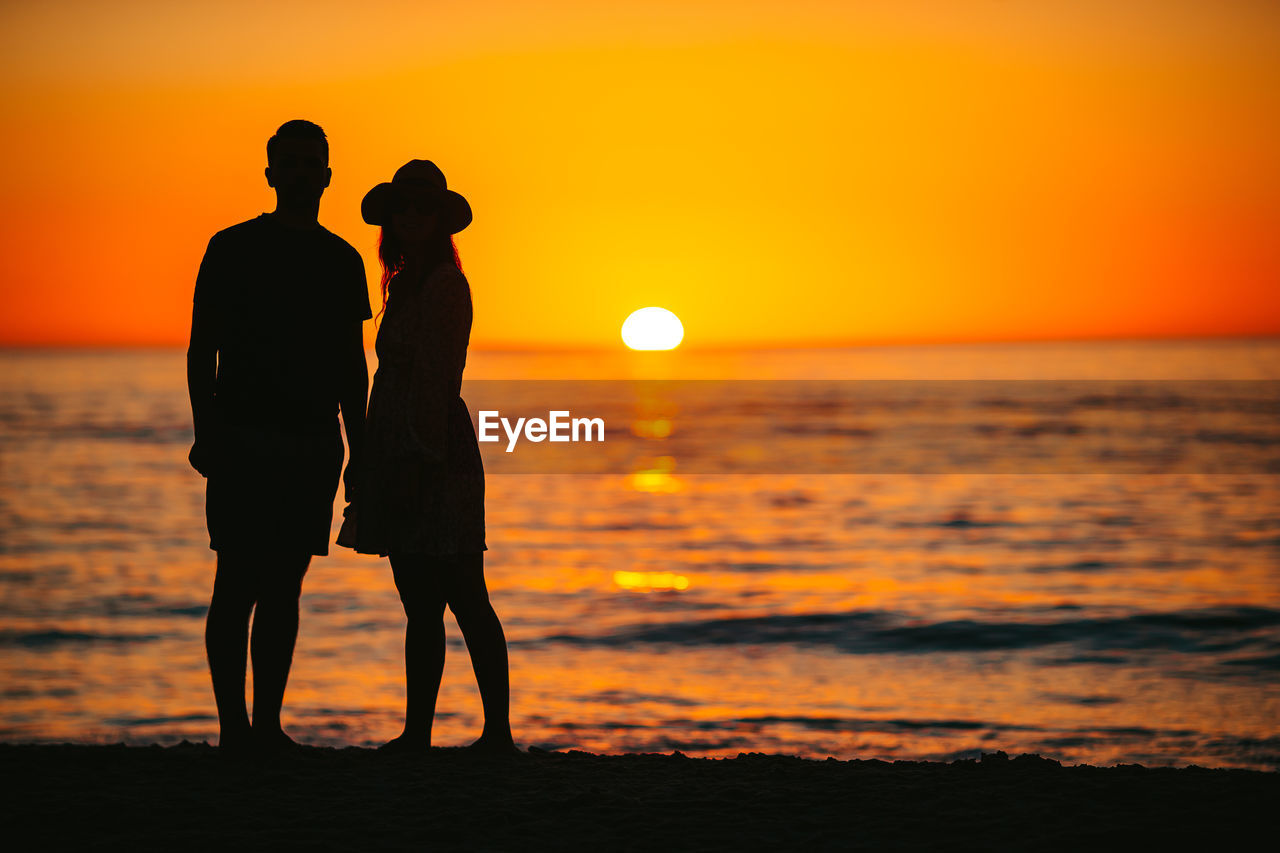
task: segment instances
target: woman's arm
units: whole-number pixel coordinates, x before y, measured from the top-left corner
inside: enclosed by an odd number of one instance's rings
[[[443,462],[447,453],[449,416],[453,401],[459,394],[472,321],[472,308],[469,285],[464,275],[454,266],[447,264],[437,268],[425,285],[418,302],[418,324],[409,406],[410,434],[418,449],[434,462]]]
[[[366,410],[368,398],[368,372],[363,343],[362,321],[351,321],[346,331],[346,338],[341,343],[343,354],[340,363],[343,377],[341,381],[339,405],[345,430],[349,455],[343,477],[344,495],[348,503],[356,498],[359,468],[363,463],[363,454]]]

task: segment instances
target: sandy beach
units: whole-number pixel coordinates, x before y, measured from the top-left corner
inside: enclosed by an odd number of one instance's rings
[[[37,839],[40,849],[83,847],[113,849],[418,849],[436,847],[478,850],[551,849],[1025,849],[1216,844],[1234,848],[1252,833],[1271,826],[1270,810],[1280,799],[1280,774],[1240,770],[1064,766],[1035,756],[986,755],[980,760],[943,763],[815,760],[747,752],[731,759],[698,759],[679,754],[596,755],[582,752],[529,753],[513,759],[477,758],[455,748],[436,748],[426,757],[387,756],[365,748],[302,748],[295,753],[268,758],[230,758],[207,745],[185,743],[175,746],[0,745],[9,838]]]

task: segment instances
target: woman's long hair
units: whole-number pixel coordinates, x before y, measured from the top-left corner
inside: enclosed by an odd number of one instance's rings
[[[384,226],[380,230],[378,245],[378,256],[382,267],[381,284],[382,305],[378,316],[385,312],[388,295],[388,286],[391,279],[403,268],[405,260],[402,244],[390,227]],[[462,266],[456,244],[452,236],[447,234],[437,234],[428,241],[428,248],[425,260],[429,267],[444,261],[450,261],[462,272]],[[377,325],[377,317],[375,317],[375,328]]]

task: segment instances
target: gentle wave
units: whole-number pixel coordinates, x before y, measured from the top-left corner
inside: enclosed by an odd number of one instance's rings
[[[1259,632],[1280,626],[1280,610],[1245,606],[1159,613],[1137,613],[1115,618],[1070,619],[1057,621],[985,621],[962,619],[923,623],[903,614],[874,610],[862,611],[730,618],[638,625],[595,634],[554,634],[526,642],[530,644],[559,643],[582,646],[626,647],[639,643],[687,645],[821,644],[850,654],[969,652],[1029,649],[1069,643],[1096,652],[1160,650],[1191,654],[1205,654],[1221,659],[1226,653],[1280,649],[1280,631],[1260,637]],[[1222,659],[1235,666],[1274,668],[1275,655]]]
[[[0,647],[17,646],[32,648],[45,648],[67,644],[92,644],[96,643],[121,644],[148,643],[168,638],[170,635],[151,633],[120,633],[52,629],[48,630],[26,631],[0,630]]]

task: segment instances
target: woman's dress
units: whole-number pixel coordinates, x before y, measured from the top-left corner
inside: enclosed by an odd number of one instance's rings
[[[443,262],[416,280],[399,273],[389,281],[387,307],[374,345],[378,360],[366,418],[364,462],[353,504],[356,510],[354,551],[383,556],[399,552],[438,555],[485,551],[484,474],[475,430],[460,391],[472,318],[472,306],[468,281],[452,262]]]

